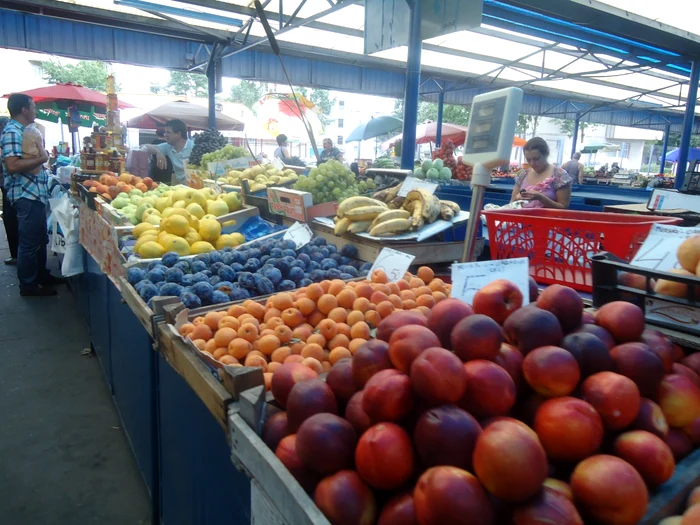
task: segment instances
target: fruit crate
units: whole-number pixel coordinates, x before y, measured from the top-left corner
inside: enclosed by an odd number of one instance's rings
[[[89,209],[94,210],[98,210],[96,205],[95,200],[98,194],[94,192],[90,192],[88,188],[84,187],[82,183],[78,183],[77,185],[80,198],[85,202]]]
[[[609,302],[622,300],[634,303],[644,311],[646,322],[656,326],[696,337],[700,335],[700,278],[633,266],[613,254],[605,252],[592,257],[593,296],[593,306],[599,307]],[[654,292],[652,280],[659,279],[671,281],[687,286],[687,293],[685,297],[674,297]],[[696,348],[700,345],[700,341],[695,341]]]
[[[631,260],[641,246],[654,223],[678,224],[681,219],[668,217],[640,216],[567,210],[541,209],[521,209],[517,210],[491,210],[482,212],[486,218],[492,259],[506,259],[524,257],[530,258],[530,274],[539,284],[562,284],[584,292],[593,292],[593,279],[590,259],[594,254],[604,251],[610,252],[627,261]]]

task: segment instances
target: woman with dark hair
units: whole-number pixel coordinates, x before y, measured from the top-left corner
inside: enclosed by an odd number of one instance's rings
[[[4,225],[10,253],[10,257],[5,259],[4,263],[8,265],[17,265],[18,236],[18,225],[16,212],[12,206],[7,196],[7,192],[3,183],[4,176],[2,163],[0,163],[0,187],[2,190],[2,220]],[[0,117],[0,136],[10,119],[6,117]]]
[[[523,207],[528,208],[543,208],[568,209],[570,201],[572,188],[572,178],[566,171],[550,164],[548,158],[550,152],[546,141],[539,137],[534,137],[527,142],[523,148],[524,156],[530,168],[522,170],[516,177],[515,184],[511,198],[511,202],[522,200],[530,201]]]

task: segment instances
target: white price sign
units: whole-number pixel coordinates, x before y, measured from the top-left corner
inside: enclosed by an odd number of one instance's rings
[[[415,177],[407,177],[399,190],[397,195],[401,197],[406,197],[410,191],[420,189],[425,189],[433,195],[437,188],[438,188],[438,184],[422,180]]]
[[[523,305],[529,304],[529,258],[524,258],[452,264],[452,297],[471,304],[477,291],[493,281],[500,279],[505,279],[514,283],[523,294]]]
[[[370,269],[367,277],[370,278],[375,270],[383,270],[388,277],[390,282],[395,282],[403,278],[408,269],[415,258],[416,257],[390,248],[384,248],[379,254],[373,265]]]
[[[630,263],[631,265],[658,271],[668,271],[675,268],[680,268],[677,258],[677,252],[678,248],[683,241],[692,236],[700,234],[700,228],[688,228],[672,225],[665,225],[653,224],[648,236],[635,256]]]
[[[297,222],[287,229],[283,237],[284,240],[292,240],[295,244],[297,250],[309,243],[313,236],[313,232],[307,224]]]

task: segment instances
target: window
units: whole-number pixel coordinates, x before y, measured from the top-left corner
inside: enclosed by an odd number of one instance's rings
[[[620,157],[623,158],[628,159],[630,154],[630,143],[623,143],[621,144],[621,148]]]
[[[345,101],[341,100],[337,103],[339,104],[339,109],[342,110],[344,109],[344,102]]]
[[[343,136],[338,136],[337,139],[336,143],[339,145],[343,145]]]
[[[342,129],[344,126],[344,119],[340,118],[339,120],[338,118],[338,123],[337,127]]]

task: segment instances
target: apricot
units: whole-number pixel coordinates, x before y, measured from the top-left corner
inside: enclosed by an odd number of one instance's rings
[[[493,523],[494,513],[493,506],[488,495],[477,478],[465,470],[450,466],[437,466],[426,470],[419,478],[415,488],[413,496],[416,516],[420,525],[489,525]]]
[[[463,365],[459,358],[451,352],[442,348],[435,347],[424,350],[413,362],[410,369],[410,377],[413,388],[417,395],[430,404],[436,404],[455,403],[464,396],[467,386],[467,374]]]
[[[577,462],[595,453],[599,448],[602,442],[604,433],[603,422],[594,407],[584,401],[571,397],[561,397],[548,400],[540,406],[535,415],[534,428],[549,458],[562,461]]]
[[[589,377],[583,382],[581,391],[582,397],[586,402],[590,403],[600,416],[606,428],[610,430],[620,430],[629,426],[638,416],[641,404],[641,398],[639,390],[636,385],[631,379],[613,372],[600,372]]]
[[[394,369],[387,369],[379,372],[372,376],[367,382],[364,389],[363,406],[364,412],[375,422],[387,421],[392,422],[399,421],[409,414],[414,407],[414,398],[410,379],[406,374]]]
[[[472,456],[476,441],[482,431],[481,426],[473,416],[460,408],[452,405],[445,405],[427,410],[419,417],[414,430],[414,440],[417,453],[423,467],[430,467],[444,465],[448,465],[468,470],[472,470]]]
[[[597,455],[585,459],[577,465],[571,477],[571,486],[577,506],[602,523],[621,525],[636,525],[645,513],[648,502],[648,492],[645,484],[639,473],[628,463],[622,459],[608,455]]]
[[[357,439],[355,431],[348,421],[336,415],[328,413],[320,413],[310,417],[303,422],[297,433],[296,451],[299,458],[306,467],[321,475],[329,475],[344,469],[352,467]]]

